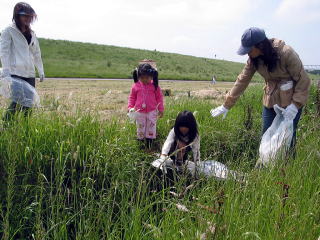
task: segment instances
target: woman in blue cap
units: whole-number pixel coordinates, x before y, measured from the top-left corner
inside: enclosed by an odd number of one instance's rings
[[[22,92],[20,87],[15,91],[15,86],[26,86],[26,89],[34,89],[35,85],[35,67],[37,68],[41,82],[44,80],[44,72],[40,48],[36,35],[31,29],[30,25],[33,23],[37,16],[33,8],[28,3],[20,2],[15,5],[13,13],[13,23],[3,30],[0,39],[0,57],[2,65],[2,79],[10,79],[12,92],[10,94],[15,97],[11,97],[12,102],[9,107],[5,115],[4,120],[11,120],[15,112],[19,110],[23,110],[27,116],[30,104],[21,104],[20,100],[26,97],[17,95],[24,95],[26,92]]]
[[[290,146],[294,146],[296,137],[296,129],[302,112],[302,108],[306,103],[308,98],[311,81],[307,74],[297,53],[288,45],[283,41],[278,39],[268,39],[263,29],[253,27],[246,30],[242,36],[240,49],[238,51],[239,56],[248,54],[249,58],[243,70],[238,77],[233,87],[226,96],[226,99],[223,105],[211,110],[211,115],[215,117],[223,114],[225,116],[245,90],[249,84],[256,71],[264,78],[265,82],[263,101],[263,133],[271,126],[272,122],[276,115],[276,113],[273,108],[276,104],[285,109],[283,113],[286,120],[293,120],[294,126],[294,131],[293,140]]]

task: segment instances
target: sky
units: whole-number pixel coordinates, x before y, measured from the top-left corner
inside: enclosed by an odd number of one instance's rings
[[[269,38],[278,38],[283,40],[294,48],[299,55],[305,65],[320,65],[320,0],[170,0],[45,0],[26,0],[37,11],[38,19],[32,26],[38,37],[95,43],[161,51],[178,53],[202,57],[221,59],[240,62],[246,62],[247,56],[238,56],[236,53],[240,45],[241,36],[245,29],[253,26],[263,28]],[[18,1],[6,0],[0,0],[0,26],[1,30],[11,23],[13,7]]]

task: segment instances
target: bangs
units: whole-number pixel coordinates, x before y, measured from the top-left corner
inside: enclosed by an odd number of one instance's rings
[[[193,141],[196,137],[198,134],[198,129],[196,120],[192,112],[188,111],[182,111],[184,112],[180,112],[177,117],[175,122],[174,129],[176,135],[181,141],[181,137],[182,135],[179,129],[181,127],[187,127],[189,130],[188,134],[189,136],[189,143]]]
[[[152,67],[150,64],[141,64],[138,69],[138,75],[141,76],[153,76],[156,70],[153,68]]]

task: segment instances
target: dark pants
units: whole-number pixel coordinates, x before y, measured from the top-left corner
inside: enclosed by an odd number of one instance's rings
[[[267,129],[271,126],[273,121],[276,116],[276,113],[273,108],[268,108],[264,107],[263,110],[262,116],[263,120],[263,131],[262,129],[263,134],[265,133]],[[299,109],[299,110],[294,120],[293,121],[293,131],[294,129],[293,138],[291,144],[291,148],[295,148],[294,147],[296,143],[296,132],[299,120],[300,120],[302,109]]]
[[[21,106],[15,102],[12,102],[9,106],[3,118],[3,120],[7,122],[12,120],[17,112],[23,112],[25,117],[28,117],[31,113],[31,108],[23,106]],[[14,75],[10,75],[13,77],[21,79],[27,82],[32,86],[35,87],[35,78],[26,78]]]

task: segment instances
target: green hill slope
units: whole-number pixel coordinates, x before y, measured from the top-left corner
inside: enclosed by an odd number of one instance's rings
[[[209,80],[215,75],[219,81],[234,81],[238,73],[242,70],[243,64],[227,61],[202,58],[185,55],[169,53],[112,46],[66,41],[56,40],[40,39],[40,42],[46,75],[48,77],[65,77],[100,78],[131,78],[131,72],[137,65],[140,59],[149,58],[157,61],[158,68],[161,79]]]
[[[157,63],[160,79],[187,80],[211,80],[213,75],[220,81],[235,81],[237,76],[241,71],[244,65],[240,63],[222,60],[217,60],[178,54],[121,47],[68,41],[61,40],[39,39],[45,68],[46,77],[77,78],[131,78],[131,72],[137,66],[139,61],[146,58],[155,60]],[[257,73],[252,81],[261,81],[262,79]],[[313,80],[319,78],[319,75],[310,74]]]

